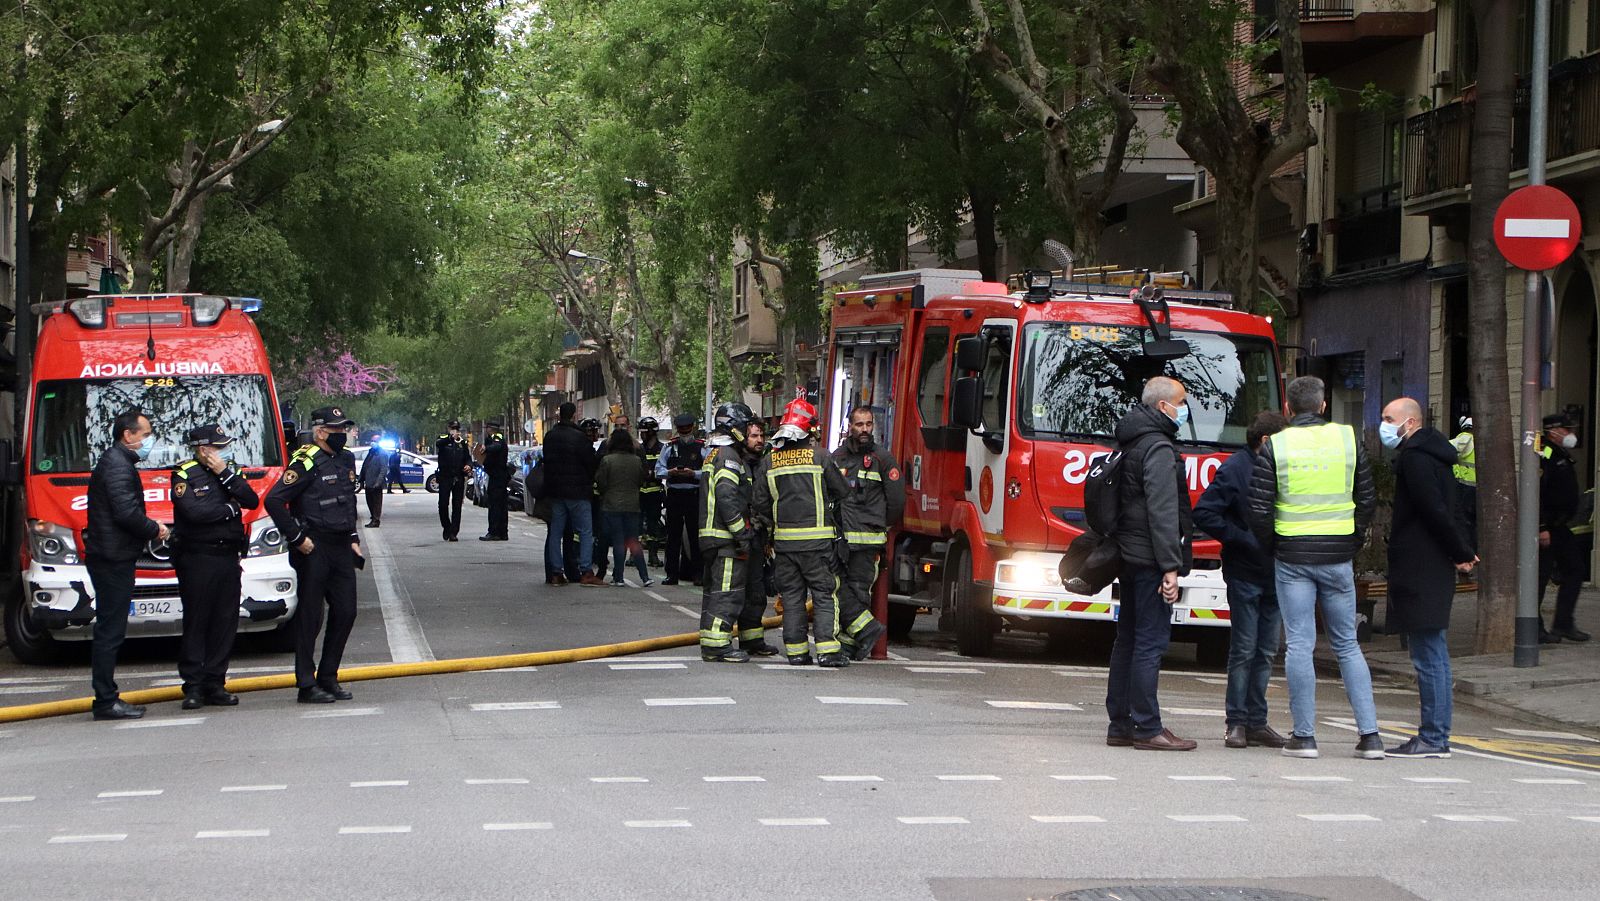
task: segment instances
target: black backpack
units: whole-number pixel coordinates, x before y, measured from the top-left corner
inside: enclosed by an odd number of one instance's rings
[[[1120,512],[1120,487],[1122,464],[1126,456],[1126,450],[1118,450],[1097,459],[1091,465],[1084,484],[1084,510],[1086,522],[1090,529],[1103,538],[1110,538],[1116,534]]]

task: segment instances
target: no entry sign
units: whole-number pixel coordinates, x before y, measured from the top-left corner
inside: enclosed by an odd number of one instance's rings
[[[1546,185],[1531,185],[1510,193],[1498,208],[1495,223],[1495,243],[1505,259],[1517,268],[1530,271],[1541,271],[1554,268],[1570,256],[1580,241],[1581,225],[1578,210],[1570,198],[1560,190]]]

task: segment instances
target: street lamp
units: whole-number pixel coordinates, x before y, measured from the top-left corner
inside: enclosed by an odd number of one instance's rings
[[[609,265],[609,261],[603,258],[591,255],[574,248],[567,251],[566,256],[573,259],[581,261],[592,260],[599,263]]]

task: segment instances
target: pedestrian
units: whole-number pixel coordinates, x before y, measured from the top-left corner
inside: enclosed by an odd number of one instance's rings
[[[639,539],[639,508],[640,490],[645,480],[645,471],[630,433],[623,428],[613,432],[606,446],[606,454],[599,464],[595,476],[595,488],[600,493],[601,511],[614,560],[612,585],[623,586],[625,558],[636,566],[643,587],[654,585],[648,573]]]
[[[1257,415],[1246,431],[1246,448],[1231,455],[1214,473],[1211,483],[1193,509],[1193,524],[1222,544],[1222,568],[1226,586],[1230,625],[1225,714],[1225,746],[1229,748],[1263,747],[1282,748],[1287,740],[1269,725],[1266,694],[1279,641],[1281,618],[1276,592],[1273,560],[1255,538],[1249,523],[1249,489],[1254,461],[1266,439],[1287,427],[1287,420],[1277,411],[1263,411]]]
[[[472,472],[471,456],[463,438],[459,420],[450,420],[447,424],[447,432],[439,437],[435,444],[439,490],[438,508],[443,540],[449,542],[458,541],[465,485]]]
[[[1140,403],[1116,424],[1114,434],[1121,457],[1118,490],[1119,513],[1114,536],[1125,565],[1120,575],[1121,597],[1109,670],[1106,704],[1109,720],[1106,743],[1110,746],[1162,751],[1193,751],[1198,743],[1177,737],[1162,724],[1158,695],[1160,664],[1171,637],[1171,606],[1180,598],[1179,577],[1188,573],[1192,562],[1193,525],[1185,472],[1174,438],[1188,419],[1187,392],[1181,382],[1160,375],[1145,382]]]
[[[899,524],[903,516],[906,497],[901,471],[892,453],[876,444],[875,417],[872,407],[863,404],[850,411],[848,436],[832,455],[848,486],[839,508],[842,537],[848,548],[840,602],[841,640],[844,650],[855,660],[865,660],[887,630],[872,614],[872,594],[888,539],[888,529]]]
[[[551,498],[551,518],[548,525],[545,550],[548,585],[564,585],[569,581],[568,564],[572,564],[581,584],[604,584],[591,571],[593,544],[592,510],[590,502],[594,480],[594,456],[588,440],[574,422],[576,406],[566,401],[558,409],[558,421],[545,438],[543,462],[547,495]],[[563,553],[563,537],[569,530],[577,532],[577,561],[566,559]]]
[[[184,692],[183,709],[238,705],[238,697],[225,690],[227,671],[239,621],[241,592],[241,561],[249,546],[241,511],[259,507],[259,496],[233,464],[227,449],[233,440],[214,422],[189,430],[186,443],[195,450],[193,458],[178,465],[171,473],[175,539],[172,558],[183,609],[178,669]]]
[[[1477,559],[1462,529],[1457,509],[1456,450],[1437,430],[1423,426],[1421,405],[1414,399],[1402,396],[1385,406],[1379,430],[1383,446],[1400,450],[1395,460],[1395,481],[1388,554],[1388,594],[1394,625],[1404,634],[1416,674],[1420,706],[1419,730],[1414,737],[1385,753],[1390,758],[1450,758],[1449,742],[1453,703],[1453,688],[1447,633],[1458,572],[1469,572]]]
[[[348,426],[354,423],[337,406],[316,409],[311,415],[311,441],[294,453],[284,473],[265,498],[266,509],[291,550],[290,561],[298,576],[296,624],[295,671],[298,702],[323,704],[353,698],[338,682],[338,670],[357,614],[355,569],[365,565],[357,531],[356,489],[357,481],[353,455],[346,449]],[[319,663],[313,660],[327,605],[327,626]]]
[[[1354,754],[1362,759],[1383,759],[1384,749],[1378,731],[1370,671],[1357,640],[1353,560],[1365,542],[1377,499],[1366,450],[1350,426],[1325,422],[1325,385],[1317,376],[1303,376],[1292,380],[1287,388],[1290,426],[1268,438],[1255,460],[1250,491],[1251,524],[1258,541],[1274,555],[1277,594],[1286,634],[1286,667],[1294,731],[1280,753],[1289,757],[1317,758],[1315,731],[1316,674],[1313,661],[1319,604],[1323,628],[1338,659],[1341,676],[1360,736]]]
[[[369,447],[359,473],[359,480],[364,491],[369,513],[369,521],[365,524],[365,528],[379,528],[381,524],[382,505],[390,470],[389,456],[378,442],[374,441]]]
[[[813,444],[810,430],[817,420],[814,408],[802,398],[790,402],[773,440],[773,451],[763,458],[754,476],[754,517],[769,529],[775,554],[777,589],[783,600],[783,642],[790,666],[812,665],[813,660],[808,637],[806,599],[810,595],[817,665],[827,668],[845,667],[849,662],[839,639],[839,578],[834,557],[834,541],[838,536],[836,508],[848,489],[832,457]]]
[[[704,444],[694,436],[696,419],[688,413],[680,413],[673,419],[677,437],[663,451],[657,463],[656,475],[665,480],[666,540],[665,585],[676,585],[682,580],[700,584],[702,569],[700,546],[695,534],[697,520],[701,513],[696,505],[700,487],[700,474],[705,454]]]
[[[397,442],[394,448],[385,448],[388,466],[389,490],[397,487],[404,493],[409,493],[409,488],[404,482],[402,467],[402,458]]]
[[[136,719],[143,716],[146,708],[121,701],[114,674],[118,653],[124,641],[132,599],[137,561],[151,540],[167,541],[171,531],[146,515],[144,488],[137,465],[150,457],[152,428],[149,419],[137,410],[128,410],[116,416],[111,427],[112,444],[103,452],[92,473],[87,491],[87,524],[85,532],[85,564],[94,592],[94,615],[91,651],[91,676],[94,695],[91,712],[94,720]]]
[[[608,556],[606,550],[611,544],[606,528],[606,521],[603,515],[599,490],[595,487],[590,494],[591,518],[594,534],[593,547],[597,549],[593,555],[594,571],[595,577],[604,582],[608,568]],[[595,472],[606,455],[605,444],[601,436],[603,427],[599,419],[589,418],[582,421],[580,426],[591,445]]]
[[[641,534],[648,556],[648,566],[660,568],[661,564],[659,557],[665,530],[663,519],[664,496],[665,488],[661,478],[656,475],[656,467],[664,447],[660,439],[658,421],[651,417],[644,417],[638,422],[639,446],[638,453],[646,471],[646,481],[640,490]]]
[[[717,408],[703,465],[704,475],[697,490],[698,539],[708,564],[702,594],[699,641],[704,662],[747,662],[751,654],[732,645],[733,629],[743,610],[748,589],[748,568],[756,554],[754,531],[752,527],[752,476],[748,462],[741,452],[753,414],[743,403],[726,403]]]
[[[1575,607],[1585,574],[1584,550],[1581,542],[1572,532],[1571,523],[1580,508],[1581,494],[1572,451],[1578,442],[1573,421],[1563,412],[1543,417],[1544,438],[1540,453],[1539,598],[1542,607],[1546,588],[1554,575],[1559,581],[1551,630],[1545,631],[1542,611],[1540,618],[1540,643],[1558,643],[1563,639],[1575,642],[1587,642],[1591,636],[1575,626]]]
[[[487,510],[487,532],[478,540],[494,542],[509,540],[507,498],[509,483],[508,445],[502,430],[503,424],[499,418],[488,421],[483,448],[482,464],[485,473]]]
[[[739,648],[751,657],[774,657],[780,652],[765,641],[764,619],[767,603],[767,579],[768,545],[760,526],[752,516],[751,523],[757,532],[746,562],[744,576],[745,591],[743,605],[737,619],[739,631]],[[746,426],[742,460],[745,470],[754,474],[765,452],[765,428],[759,419],[754,419]]]
[[[1458,433],[1450,442],[1456,451],[1458,459],[1453,469],[1458,497],[1458,510],[1469,545],[1476,551],[1477,545],[1476,523],[1477,499],[1474,426],[1472,416],[1464,415],[1458,419]]]

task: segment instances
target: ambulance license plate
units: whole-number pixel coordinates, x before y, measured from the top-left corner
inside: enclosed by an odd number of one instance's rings
[[[164,617],[181,616],[182,612],[181,600],[175,599],[162,599],[158,600],[135,600],[130,603],[130,616],[137,617]]]

